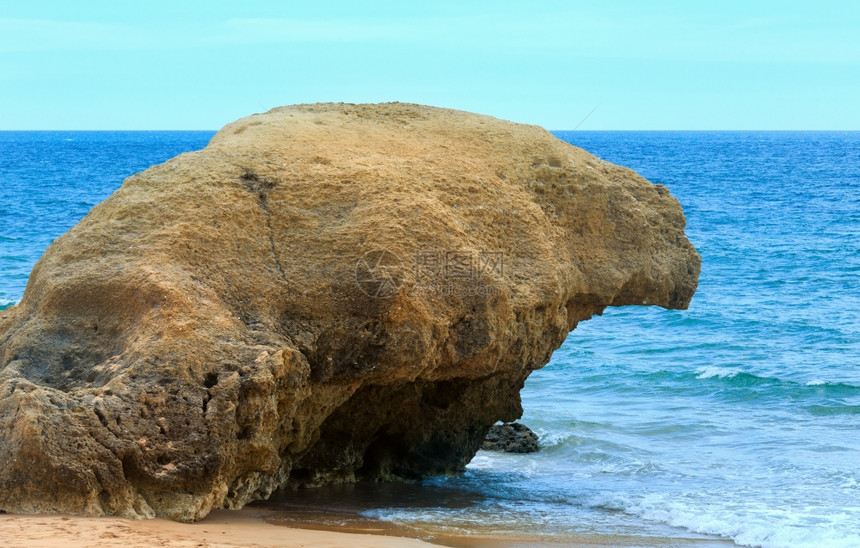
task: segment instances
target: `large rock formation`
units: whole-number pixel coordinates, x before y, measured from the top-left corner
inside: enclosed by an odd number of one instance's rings
[[[50,246],[34,269],[21,303],[0,313],[0,510],[197,519],[218,507],[237,508],[282,486],[368,479],[412,478],[460,472],[476,451],[492,423],[521,416],[519,393],[529,372],[544,365],[572,328],[609,306],[633,304],[686,308],[696,286],[700,259],[684,235],[682,208],[666,189],[556,139],[542,129],[456,111],[402,104],[368,105],[325,104],[285,107],[228,124],[203,151],[188,153],[127,179],[116,193]]]

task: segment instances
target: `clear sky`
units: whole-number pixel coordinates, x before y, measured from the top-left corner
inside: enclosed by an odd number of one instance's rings
[[[0,0],[0,129],[216,129],[234,119],[284,104],[324,101],[366,102],[405,101],[463,109],[555,129],[573,129],[596,105],[600,106],[579,129],[860,129],[860,2],[844,1],[530,1],[278,1],[86,1]]]

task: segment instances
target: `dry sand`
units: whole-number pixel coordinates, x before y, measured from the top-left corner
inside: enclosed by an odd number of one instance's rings
[[[0,514],[0,547],[50,547],[147,548],[160,546],[186,548],[197,547],[225,548],[229,547],[414,548],[445,546],[464,548],[564,548],[573,546],[581,548],[627,547],[724,548],[737,545],[727,540],[696,538],[689,539],[606,535],[575,535],[562,540],[504,537],[480,533],[458,537],[435,535],[433,544],[416,539],[391,534],[409,534],[408,530],[382,527],[375,529],[368,525],[362,528],[348,525],[341,530],[309,529],[310,523],[299,523],[299,528],[274,525],[263,520],[272,517],[271,513],[256,507],[238,511],[216,510],[199,523],[187,524],[160,519],[136,520],[117,518],[88,518],[52,515],[34,515]]]
[[[88,518],[48,515],[30,515],[0,514],[0,547],[100,547],[147,548],[161,546],[187,548],[198,547],[285,547],[416,548],[434,546],[419,540],[387,536],[289,528],[269,524],[255,517],[255,511],[249,509],[240,511],[214,511],[205,519],[193,524],[184,524],[161,519],[143,520],[132,520],[117,518]]]

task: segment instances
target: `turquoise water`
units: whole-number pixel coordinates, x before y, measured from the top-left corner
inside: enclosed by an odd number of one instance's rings
[[[726,539],[748,546],[860,546],[860,201],[860,132],[579,132],[556,133],[606,160],[633,168],[651,181],[667,185],[683,205],[688,219],[688,235],[704,258],[699,289],[688,311],[635,308],[614,309],[578,327],[546,367],[530,376],[523,394],[525,422],[541,435],[542,452],[526,456],[480,452],[462,478],[432,480],[408,487],[372,486],[285,494],[269,506],[290,511],[296,504],[336,510],[337,520],[349,515],[384,521],[419,531],[534,536],[560,542],[580,534],[628,535],[641,538]],[[213,133],[0,133],[0,305],[20,300],[29,270],[46,246],[119,185],[122,178],[183,151],[203,147]]]

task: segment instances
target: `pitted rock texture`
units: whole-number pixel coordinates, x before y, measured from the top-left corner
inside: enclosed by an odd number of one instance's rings
[[[533,431],[523,424],[515,422],[510,423],[492,425],[480,447],[482,450],[513,453],[530,453],[539,451],[539,437]]]
[[[561,141],[542,129],[458,111],[397,103],[374,105],[322,104],[284,107],[229,123],[201,151],[186,153],[125,180],[121,188],[50,246],[33,270],[21,303],[0,313],[0,510],[196,520],[219,507],[237,508],[280,487],[360,480],[408,479],[461,472],[496,421],[512,421],[521,415],[519,392],[530,372],[544,365],[572,328],[611,305],[645,304],[685,309],[696,287],[701,259],[685,237],[682,208],[666,189]]]

